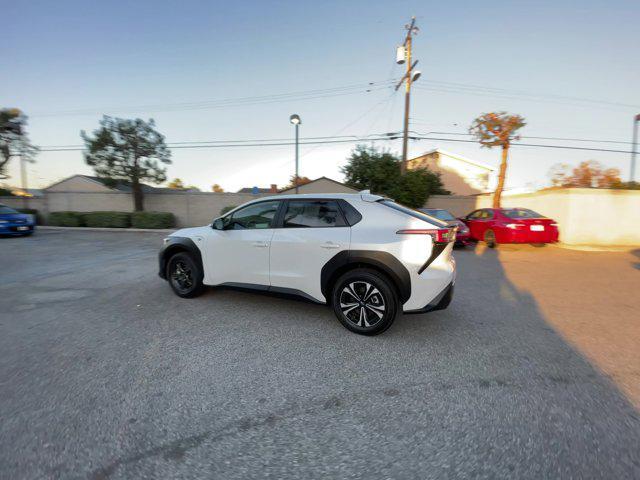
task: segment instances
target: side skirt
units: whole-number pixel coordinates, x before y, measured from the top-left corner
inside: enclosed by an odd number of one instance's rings
[[[312,303],[323,305],[326,305],[326,302],[322,302],[316,299],[304,292],[300,290],[282,287],[270,286],[266,285],[234,282],[226,282],[218,285],[213,285],[214,288],[219,287],[237,290],[270,294],[274,296],[289,298],[294,298]]]

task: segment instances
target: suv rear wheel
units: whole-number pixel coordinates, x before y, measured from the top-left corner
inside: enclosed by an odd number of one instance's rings
[[[179,296],[185,298],[191,298],[199,295],[203,291],[202,274],[201,269],[189,254],[185,252],[180,252],[171,257],[167,265],[167,278],[172,289]]]
[[[397,295],[393,287],[385,276],[374,270],[361,268],[352,270],[342,275],[334,284],[332,294],[332,303],[335,315],[346,328],[356,333],[367,335],[375,335],[383,332],[390,327],[396,317],[398,305]]]

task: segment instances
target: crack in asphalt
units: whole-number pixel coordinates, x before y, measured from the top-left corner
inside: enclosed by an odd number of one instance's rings
[[[302,408],[296,403],[271,413],[245,417],[231,422],[217,431],[206,431],[202,433],[184,437],[149,449],[131,456],[119,458],[110,463],[91,472],[89,476],[90,480],[106,480],[117,471],[119,467],[135,463],[153,457],[161,456],[166,460],[181,461],[187,452],[200,446],[206,441],[216,442],[227,437],[265,426],[271,427],[284,420],[291,419],[304,415],[311,415],[338,408],[342,408],[348,405],[346,398],[334,394],[317,403],[319,407]],[[360,391],[349,395],[353,401],[363,396],[369,398],[375,394],[390,398],[402,396],[404,391],[427,387],[433,391],[449,391],[459,388],[477,388],[481,390],[491,388],[523,388],[522,382],[513,382],[501,377],[495,378],[476,378],[454,383],[438,381],[426,383],[414,383]],[[586,383],[592,383],[596,381],[595,376],[590,375],[583,379],[566,377],[557,375],[538,376],[533,380],[542,381],[553,387],[560,388]]]

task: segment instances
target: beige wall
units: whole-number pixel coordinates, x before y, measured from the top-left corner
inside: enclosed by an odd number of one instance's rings
[[[555,220],[559,223],[561,241],[570,244],[640,246],[640,191],[592,189],[562,189],[515,195],[505,195],[502,200],[503,206],[529,208]],[[145,209],[149,211],[163,211],[175,213],[179,227],[205,225],[218,215],[224,206],[235,206],[266,195],[230,193],[181,192],[145,194]],[[65,192],[48,192],[43,198],[0,197],[0,203],[16,208],[36,208],[44,215],[50,212],[63,210],[80,211],[98,211],[105,210],[132,211],[132,199],[130,194],[119,192],[93,193]],[[430,197],[425,207],[446,209],[457,216],[463,216],[475,209],[491,206],[492,195],[462,196],[438,196]]]
[[[0,204],[6,205],[12,208],[20,209],[25,208],[30,208],[39,210],[43,211],[45,207],[46,201],[44,197],[24,197],[8,196],[10,197],[0,196]]]
[[[568,244],[579,245],[619,245],[640,246],[640,191],[573,188],[541,191],[532,193],[515,195],[502,195],[502,207],[516,207],[529,208],[545,216],[555,219],[559,225],[561,241]],[[458,217],[477,208],[491,207],[492,195],[480,195],[471,197],[457,199],[445,196],[431,196],[427,204],[428,208],[446,208]]]
[[[335,182],[325,179],[319,179],[319,180],[311,183],[299,186],[299,194],[339,193],[357,193],[358,191],[340,183]],[[295,193],[295,188],[290,188],[292,189],[285,190],[279,193],[286,194],[290,194]]]
[[[476,206],[479,200],[477,196],[459,195],[431,195],[425,205],[426,208],[438,208],[447,210],[457,217],[463,216],[477,208]]]

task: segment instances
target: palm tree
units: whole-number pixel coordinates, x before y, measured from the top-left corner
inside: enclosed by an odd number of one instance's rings
[[[513,140],[519,140],[519,136],[515,134],[518,130],[526,125],[524,118],[519,115],[512,115],[505,112],[494,112],[481,115],[475,119],[469,129],[469,132],[476,137],[482,147],[487,148],[498,146],[502,147],[502,155],[498,179],[498,183],[493,198],[493,208],[500,208],[501,195],[503,190],[506,176],[508,152],[510,145]]]

